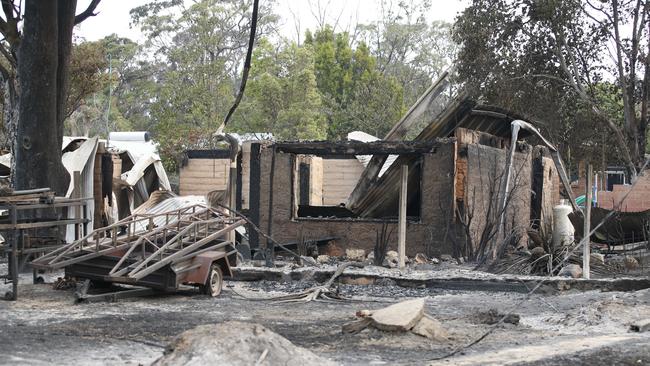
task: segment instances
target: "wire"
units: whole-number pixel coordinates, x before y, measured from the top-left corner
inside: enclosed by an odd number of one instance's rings
[[[253,50],[256,32],[258,16],[259,0],[254,0],[251,21],[251,29],[249,39],[248,48],[245,61],[240,88],[235,100],[218,131],[220,133],[226,126],[240,103],[244,93],[251,65],[252,52]]]

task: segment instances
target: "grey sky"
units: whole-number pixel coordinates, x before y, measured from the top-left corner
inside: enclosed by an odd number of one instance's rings
[[[149,2],[152,0],[102,0],[97,9],[99,13],[96,17],[91,18],[77,27],[75,34],[91,41],[96,40],[113,33],[139,41],[143,41],[139,30],[130,28],[129,9]],[[338,19],[339,30],[348,28],[356,23],[368,23],[381,18],[380,0],[320,0],[321,10],[328,4],[326,14],[328,22],[333,24]],[[276,12],[282,17],[280,32],[284,36],[296,40],[296,24],[299,24],[301,35],[307,28],[314,29],[319,23],[313,13],[318,13],[318,6],[319,0],[277,0]],[[437,20],[453,21],[458,12],[463,10],[467,6],[468,0],[433,0],[433,5],[427,16],[430,21]],[[86,7],[90,0],[78,0],[78,13]]]

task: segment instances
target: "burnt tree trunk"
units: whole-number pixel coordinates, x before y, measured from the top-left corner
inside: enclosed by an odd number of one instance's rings
[[[72,42],[72,31],[75,21],[76,0],[41,1],[35,0],[26,0],[25,7],[23,38],[19,46],[18,73],[21,92],[15,154],[15,169],[14,184],[16,189],[25,189],[50,187],[59,195],[66,194],[70,178],[61,161],[61,151],[63,132],[64,106],[68,88],[68,67]]]
[[[64,121],[66,118],[66,104],[69,88],[69,68],[72,46],[72,34],[75,23],[75,12],[77,0],[58,0],[58,52],[57,85],[57,117],[58,129],[57,131],[60,142],[63,138],[64,126]]]

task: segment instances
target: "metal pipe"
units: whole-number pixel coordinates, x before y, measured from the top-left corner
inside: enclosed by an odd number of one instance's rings
[[[505,229],[505,216],[506,206],[508,202],[508,195],[510,192],[510,178],[512,167],[512,162],[516,148],[518,136],[520,129],[524,129],[532,133],[539,138],[542,142],[550,151],[557,171],[560,176],[563,185],[568,195],[574,211],[582,213],[582,211],[577,205],[565,170],[558,150],[547,140],[540,133],[534,126],[527,122],[522,120],[515,120],[511,122],[511,145],[508,154],[504,174],[505,176],[500,190],[499,217],[499,225],[498,229],[497,240],[503,237]],[[492,254],[494,258],[496,254],[496,246]]]

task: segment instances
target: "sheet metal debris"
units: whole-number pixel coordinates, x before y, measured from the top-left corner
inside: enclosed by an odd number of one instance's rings
[[[594,242],[613,246],[645,241],[647,240],[650,227],[650,210],[639,212],[617,212],[598,229],[590,239]],[[591,208],[591,221],[592,229],[613,211],[607,209],[596,207]],[[575,229],[575,236],[583,238],[583,217],[580,213],[574,212],[568,215]]]

